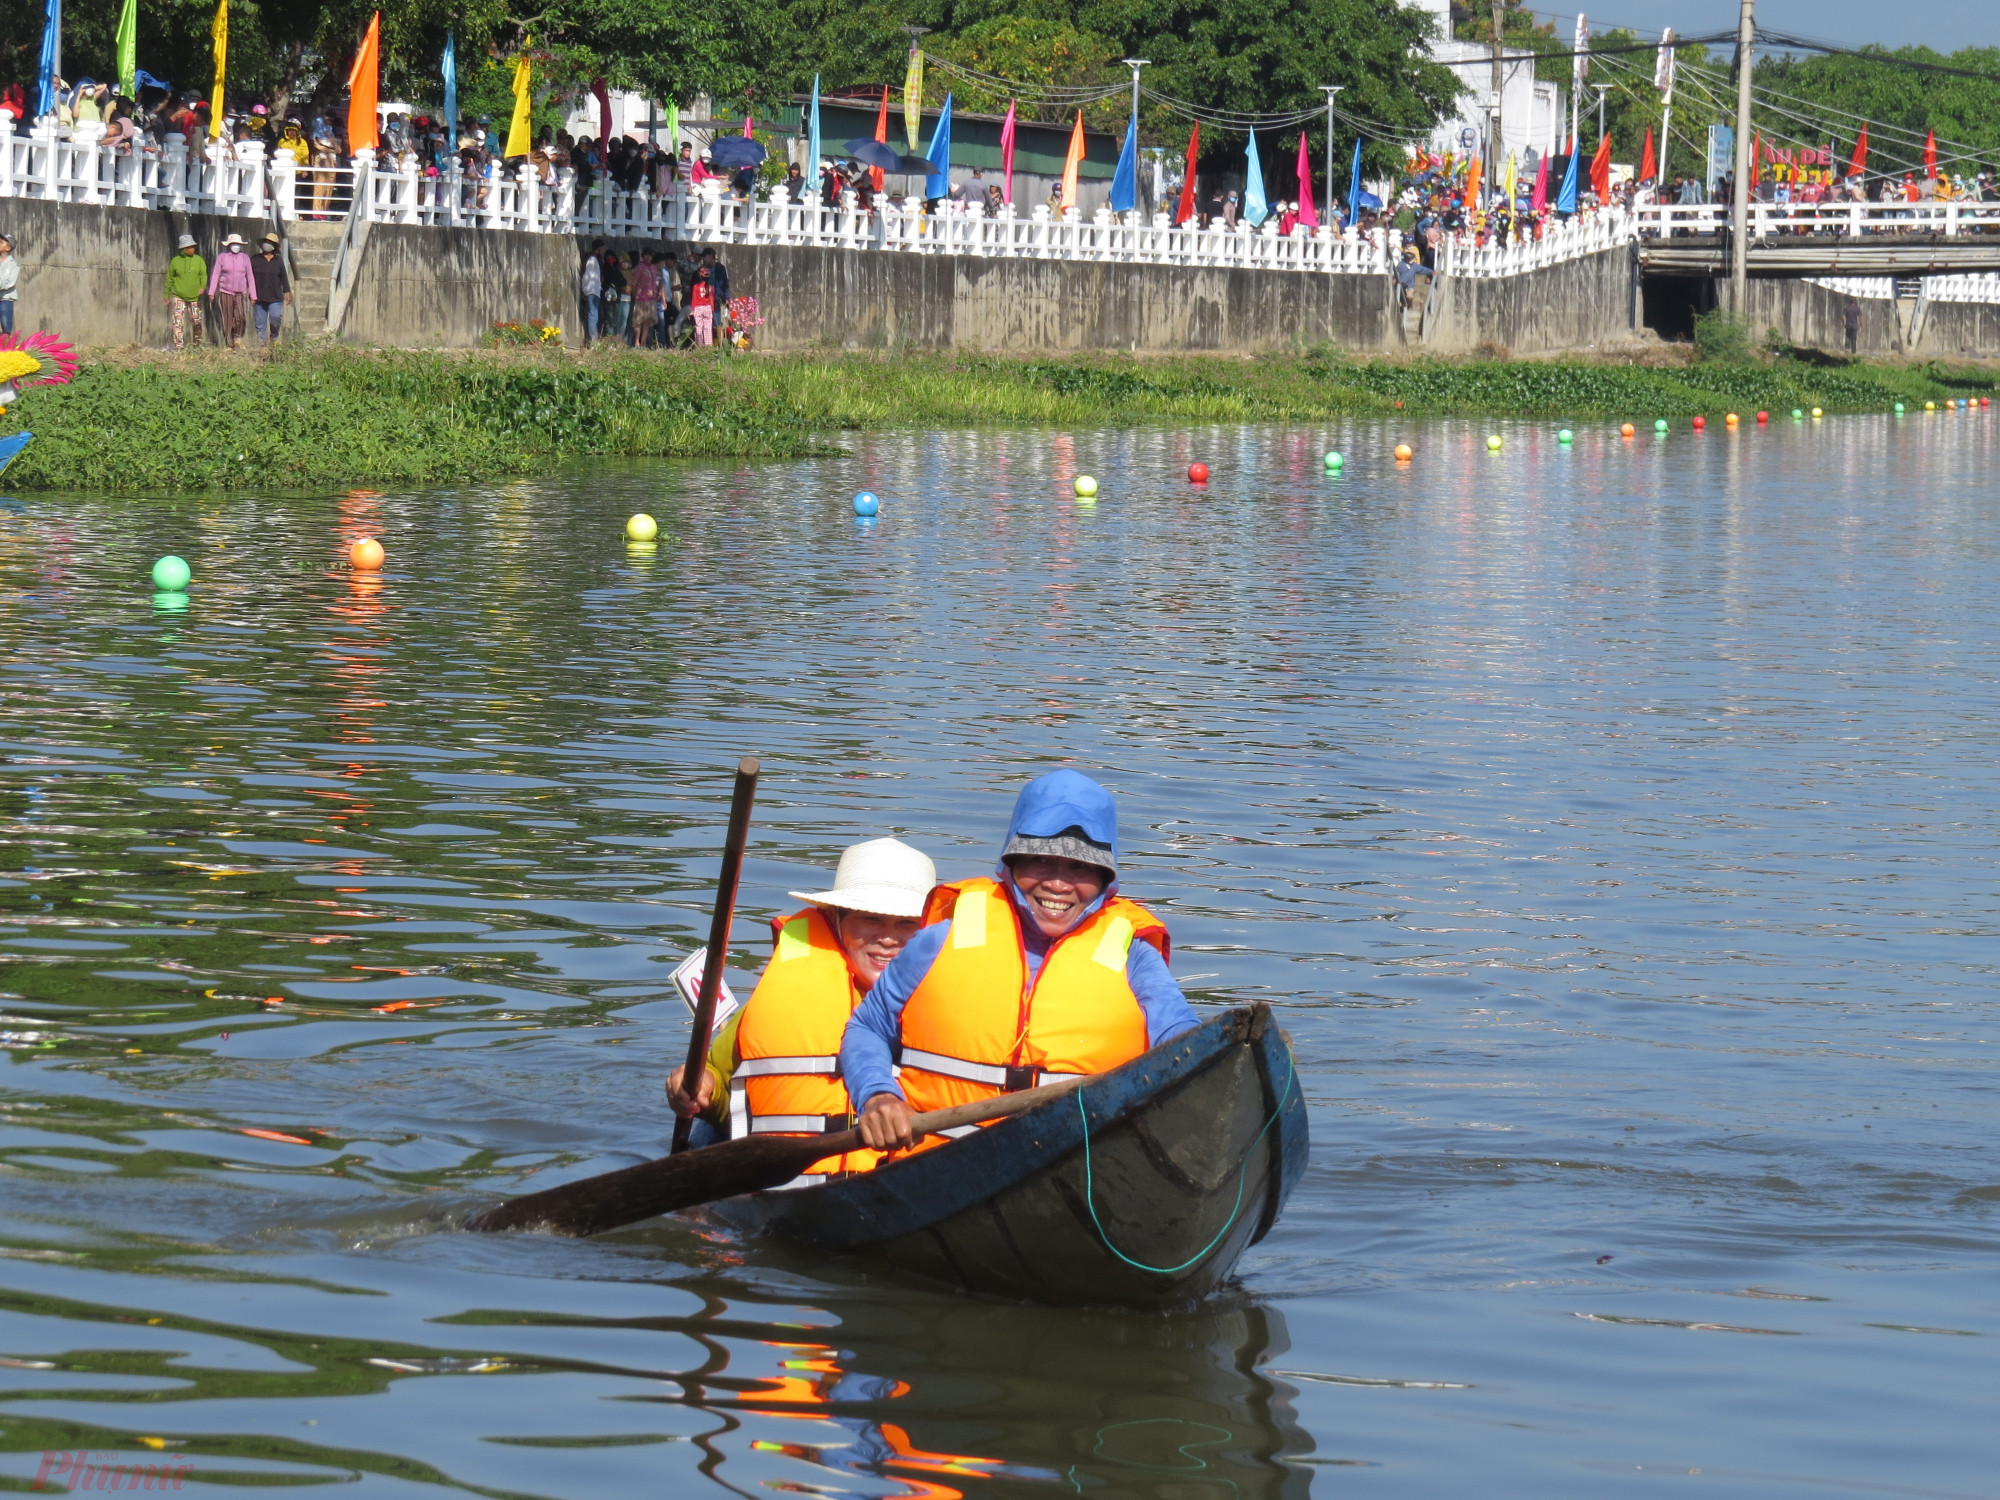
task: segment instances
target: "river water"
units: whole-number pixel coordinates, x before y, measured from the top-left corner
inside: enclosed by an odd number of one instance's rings
[[[2000,1189],[1994,1061],[1998,443],[1993,418],[1938,413],[1621,440],[1599,423],[1563,449],[1551,427],[1473,424],[863,437],[841,461],[597,468],[540,481],[405,494],[138,501],[76,496],[0,501],[0,677],[7,854],[0,891],[0,1485],[72,1482],[63,1454],[192,1466],[188,1494],[354,1481],[363,1494],[1241,1497],[1655,1494],[1990,1496],[1999,1449]],[[1170,921],[1180,979],[1201,1008],[1268,999],[1295,1040],[1315,1137],[1307,1177],[1228,1295],[1174,1316],[1043,1311],[937,1296],[679,1219],[585,1243],[452,1232],[465,1206],[656,1154],[671,1127],[658,1080],[686,1025],[667,973],[703,933],[733,761],[751,751],[766,767],[739,922],[738,987],[748,990],[787,890],[815,887],[845,842],[896,832],[960,878],[988,868],[1017,784],[1060,762],[1091,769],[1120,793],[1129,891]],[[146,571],[167,550],[194,565],[188,604],[153,598]],[[337,563],[360,533],[387,543],[379,584]],[[663,520],[656,551],[628,550],[621,523],[640,508]],[[846,503],[864,485],[885,497],[872,524]]]

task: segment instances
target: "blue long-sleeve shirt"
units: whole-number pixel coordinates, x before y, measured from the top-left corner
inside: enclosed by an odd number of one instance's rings
[[[841,1071],[856,1110],[878,1093],[902,1094],[892,1069],[900,1048],[901,1013],[939,955],[951,924],[947,920],[919,930],[883,972],[849,1020],[841,1045]],[[1149,1048],[1200,1024],[1158,951],[1149,942],[1131,942],[1124,971],[1145,1018]],[[1024,943],[1024,955],[1030,974],[1037,974],[1052,941],[1037,928],[1011,878],[1002,881],[1014,903]],[[1114,884],[1087,908],[1081,923],[1116,892]]]

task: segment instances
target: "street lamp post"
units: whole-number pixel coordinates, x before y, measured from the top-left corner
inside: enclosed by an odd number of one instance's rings
[[[1605,84],[1591,85],[1599,93],[1598,107],[1600,140],[1605,136],[1605,99],[1610,85]]]
[[[1326,211],[1330,214],[1335,201],[1334,182],[1334,97],[1346,87],[1342,85],[1321,85],[1321,89],[1327,96],[1326,185]]]

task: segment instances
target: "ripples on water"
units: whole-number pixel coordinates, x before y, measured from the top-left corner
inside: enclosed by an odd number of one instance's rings
[[[494,488],[330,498],[6,501],[0,512],[0,732],[10,860],[0,890],[0,1485],[32,1481],[48,1449],[192,1463],[201,1482],[548,1495],[781,1491],[866,1496],[1598,1495],[1699,1469],[1707,1494],[1991,1494],[1996,1310],[1993,1005],[1995,422],[1940,414],[1625,443],[1593,430],[1564,452],[1543,428],[1422,428],[1410,468],[1383,464],[1388,429],[863,439],[851,460],[748,467],[633,466]],[[932,1297],[679,1219],[588,1244],[441,1233],[466,1204],[656,1154],[671,1128],[657,1083],[683,1032],[666,973],[702,932],[733,760],[755,750],[767,768],[738,932],[747,987],[773,914],[853,840],[896,831],[933,853],[948,879],[984,871],[1019,781],[1067,759],[1120,791],[1132,890],[1168,915],[1182,980],[1202,1006],[1265,998],[1284,1010],[1313,1107],[1313,1170],[1231,1296],[1176,1317],[1044,1312]],[[189,607],[155,606],[145,570],[170,549],[195,566]],[[364,531],[390,549],[379,586],[331,564]],[[664,522],[656,553],[627,551],[621,520],[644,507]],[[873,525],[847,513],[859,487],[886,497]],[[1068,498],[1077,471],[1104,481],[1094,508]],[[1321,476],[1325,446],[1352,452],[1345,479]],[[1178,477],[1198,457],[1218,475],[1205,492]]]

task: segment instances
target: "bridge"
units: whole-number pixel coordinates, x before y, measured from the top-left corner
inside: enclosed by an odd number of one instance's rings
[[[2000,203],[1842,203],[1815,205],[1752,204],[1746,259],[1751,276],[1904,277],[2000,273]],[[1730,209],[1724,205],[1652,205],[1639,207],[1634,214],[1640,269],[1650,275],[1725,277],[1730,274],[1731,242]]]

